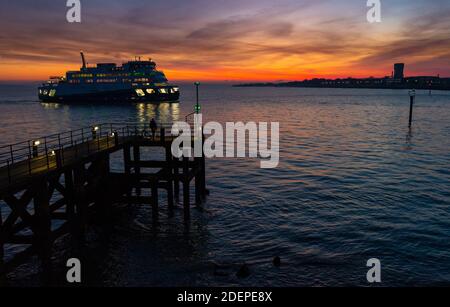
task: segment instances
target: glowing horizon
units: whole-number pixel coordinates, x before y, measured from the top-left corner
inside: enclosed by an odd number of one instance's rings
[[[367,23],[365,1],[314,1],[282,0],[275,4],[270,0],[222,1],[190,0],[153,1],[151,5],[136,0],[127,2],[96,0],[82,3],[82,24],[70,24],[65,21],[66,6],[50,0],[44,0],[38,4],[30,0],[19,3],[4,3],[0,12],[0,24],[6,31],[0,35],[0,81],[42,81],[53,75],[64,75],[66,71],[80,69],[79,51],[83,49],[89,63],[110,62],[122,63],[137,56],[155,59],[159,69],[165,72],[170,81],[284,81],[316,78],[383,77],[391,74],[393,64],[400,61],[406,64],[405,75],[438,75],[450,77],[450,4],[446,1],[435,1],[432,6],[425,0],[382,2],[382,22],[374,24]]]

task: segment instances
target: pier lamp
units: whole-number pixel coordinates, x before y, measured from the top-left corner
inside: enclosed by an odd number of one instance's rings
[[[199,89],[200,81],[199,83],[198,81],[194,83],[196,87],[196,100],[195,111],[197,114],[200,113],[201,108],[199,104]]]
[[[118,139],[118,134],[117,130],[114,130],[111,134],[111,135],[114,139],[115,145],[117,146],[119,142]]]
[[[93,126],[91,130],[92,134],[92,138],[95,140],[97,137],[97,132],[99,129],[99,127],[97,126]]]
[[[32,152],[33,158],[39,157],[38,156],[38,146],[40,145],[40,141],[39,140],[35,140],[34,142],[33,140]]]

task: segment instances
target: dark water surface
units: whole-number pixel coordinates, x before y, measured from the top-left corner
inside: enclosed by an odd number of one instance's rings
[[[407,91],[345,89],[234,88],[228,86],[204,85],[201,90],[205,120],[228,121],[280,121],[280,163],[277,169],[261,170],[257,159],[216,159],[207,161],[207,182],[211,193],[202,211],[194,208],[190,225],[183,224],[181,205],[170,218],[163,208],[158,225],[152,223],[150,206],[117,205],[108,222],[91,226],[85,248],[81,251],[85,284],[92,285],[183,286],[194,285],[311,286],[366,285],[366,261],[373,257],[381,260],[383,285],[450,285],[450,93],[436,92],[430,97],[427,92],[418,92],[412,131],[407,128],[409,101]],[[181,119],[193,109],[194,97],[193,86],[182,86],[182,100],[181,104],[101,106],[87,105],[75,106],[39,104],[36,100],[36,88],[28,85],[7,86],[0,85],[0,145],[102,122],[148,122],[152,116],[162,121]],[[7,283],[13,285],[38,285],[42,283],[36,258],[7,276]],[[57,283],[63,280],[65,260],[73,254],[68,238],[58,241],[53,258],[57,273],[52,282]],[[237,278],[235,273],[243,261],[250,265],[251,275],[244,279]],[[280,268],[274,268],[270,261],[277,255],[281,257],[283,264]],[[115,166],[120,167],[120,159],[114,159]],[[7,246],[6,253],[11,255],[12,247]]]

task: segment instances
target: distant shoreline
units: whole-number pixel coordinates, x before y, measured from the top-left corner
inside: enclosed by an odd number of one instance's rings
[[[301,81],[283,82],[276,83],[272,82],[262,83],[252,83],[234,84],[233,87],[284,87],[307,88],[349,88],[353,89],[357,88],[366,89],[400,89],[405,90],[409,89],[424,90],[439,90],[450,91],[450,78],[430,77],[410,77],[402,79],[382,78],[352,79],[354,78],[340,79],[314,79]]]

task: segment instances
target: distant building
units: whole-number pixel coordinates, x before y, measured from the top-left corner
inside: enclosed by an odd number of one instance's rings
[[[403,79],[404,77],[404,70],[405,64],[403,63],[398,63],[394,64],[394,74],[393,78],[396,79]]]
[[[306,79],[302,81],[296,81],[277,83],[259,83],[235,85],[238,86],[257,86],[296,87],[327,88],[363,88],[386,89],[405,89],[428,90],[445,90],[450,91],[450,78],[440,78],[440,76],[413,76],[405,77],[404,74],[405,63],[396,63],[391,76],[386,76],[381,78],[377,78],[372,76],[368,78],[355,78],[349,77],[345,79],[340,78],[334,79],[317,78],[311,79]]]

